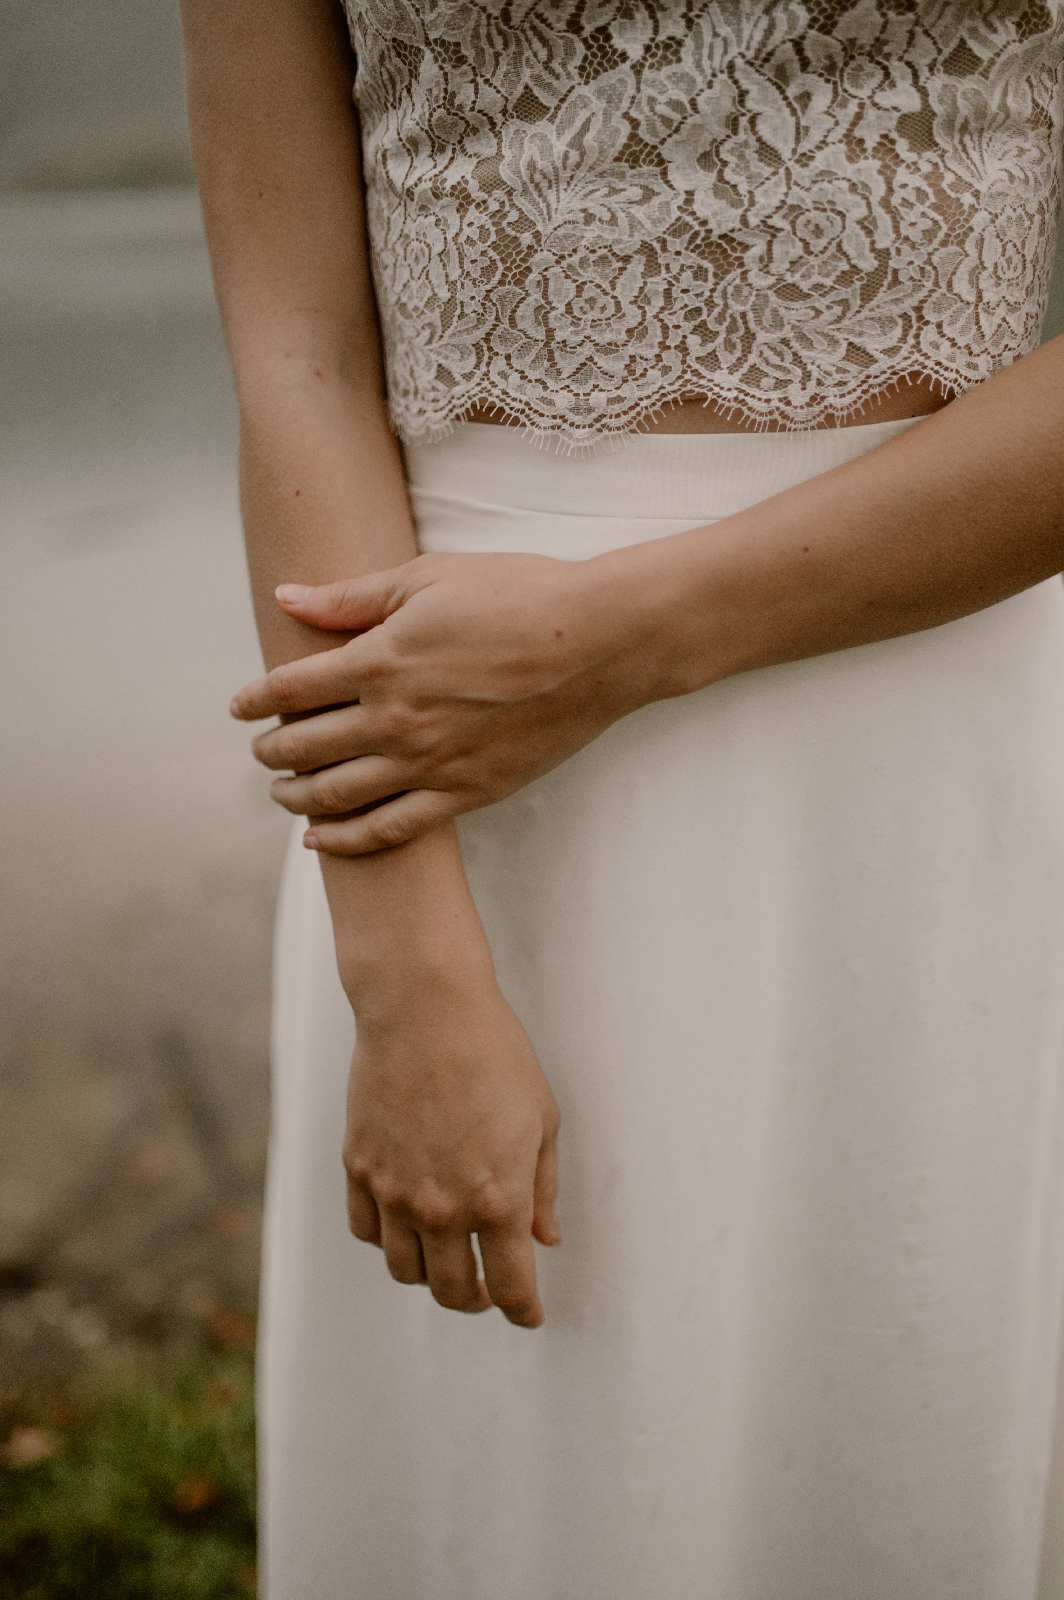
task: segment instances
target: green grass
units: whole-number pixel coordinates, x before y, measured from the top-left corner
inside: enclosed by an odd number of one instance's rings
[[[253,1378],[251,1360],[234,1354],[204,1353],[171,1369],[113,1379],[78,1399],[25,1400],[4,1422],[5,1464],[0,1465],[0,1600],[244,1600],[255,1591],[255,1510]],[[42,1452],[42,1459],[16,1461]]]

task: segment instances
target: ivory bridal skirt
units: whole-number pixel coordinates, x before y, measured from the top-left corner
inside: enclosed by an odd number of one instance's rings
[[[284,876],[277,944],[275,1103],[269,1177],[262,1349],[264,1561],[267,1600],[1035,1600],[1060,1600],[1064,1587],[1053,1551],[1043,1559],[1064,1267],[1064,591],[1055,579],[970,618],[906,638],[747,674],[632,715],[544,779],[460,823],[463,855],[504,991],[528,1030],[561,1105],[562,1248],[538,1253],[547,1324],[536,1332],[442,1311],[424,1290],[394,1284],[378,1251],[347,1234],[341,1144],[353,1022],[336,973],[318,861],[294,842]],[[534,551],[574,560],[716,520],[880,444],[906,423],[800,434],[638,437],[585,459],[537,451],[518,430],[474,424],[408,454],[408,476],[423,550]]]

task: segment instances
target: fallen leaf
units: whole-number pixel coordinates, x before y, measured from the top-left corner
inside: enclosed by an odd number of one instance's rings
[[[205,1509],[218,1499],[218,1490],[216,1484],[207,1477],[190,1475],[181,1482],[170,1497],[169,1504],[172,1510],[183,1516],[192,1516]]]
[[[256,1331],[254,1323],[247,1317],[236,1311],[221,1306],[207,1318],[207,1325],[211,1334],[224,1348],[247,1355],[254,1354],[256,1342]]]
[[[217,1207],[212,1215],[211,1222],[212,1231],[219,1237],[229,1241],[238,1241],[251,1237],[256,1230],[256,1220],[248,1208],[237,1204],[222,1204]]]

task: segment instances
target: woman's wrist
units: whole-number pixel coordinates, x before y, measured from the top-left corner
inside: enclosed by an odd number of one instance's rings
[[[597,557],[603,567],[597,583],[600,606],[613,616],[622,654],[619,692],[627,698],[626,711],[656,701],[688,694],[734,674],[812,652],[802,649],[802,630],[817,627],[808,613],[829,608],[836,583],[810,548],[818,521],[814,500],[817,490],[810,485],[805,493],[792,492],[717,522]]]
[[[603,653],[609,656],[611,689],[618,702],[618,717],[652,702],[688,693],[724,674],[703,661],[704,649],[693,653],[692,625],[695,584],[705,585],[705,551],[695,548],[689,535],[679,535],[619,549],[585,563],[593,611],[601,618],[600,633],[608,642]],[[706,629],[702,625],[698,643],[704,646]]]
[[[357,1017],[385,1016],[410,1007],[412,994],[470,991],[496,982],[488,943],[465,882],[453,826],[448,825],[402,847],[359,857],[320,857],[332,918],[339,976]]]
[[[375,1018],[385,1020],[427,1002],[441,1003],[447,995],[456,1003],[462,996],[497,988],[492,961],[483,937],[454,937],[444,941],[418,928],[413,938],[385,938],[368,944],[362,937],[348,941],[334,919],[338,968],[345,993],[360,1024]]]

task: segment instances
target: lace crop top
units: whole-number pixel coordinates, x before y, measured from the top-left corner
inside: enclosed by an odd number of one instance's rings
[[[571,444],[630,429],[673,399],[704,396],[757,422],[800,428],[845,415],[914,374],[955,392],[977,383],[1036,344],[1045,307],[1059,202],[1064,82],[1064,0],[442,0],[345,0],[358,65],[354,92],[362,123],[370,243],[393,420],[404,439],[435,438],[480,406]]]

